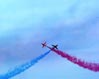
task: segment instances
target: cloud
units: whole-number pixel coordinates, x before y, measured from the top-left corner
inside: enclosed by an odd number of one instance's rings
[[[65,51],[70,50],[71,50],[74,55],[81,53],[86,49],[89,51],[98,47],[98,40],[99,42],[98,33],[98,27],[99,13],[98,8],[99,8],[98,4],[98,0],[57,0],[54,1],[50,0],[30,0],[26,1],[22,0],[21,1],[17,0],[2,0],[4,1],[0,1],[0,5],[1,5],[0,9],[2,10],[0,13],[1,14],[0,17],[0,47],[4,49],[3,52],[0,48],[1,53],[1,57],[3,57],[3,60],[1,61],[10,62],[11,62],[13,58],[13,61],[19,60],[21,61],[30,59],[40,54],[40,52],[45,50],[47,49],[42,50],[41,46],[40,48],[40,43],[43,41],[47,41],[49,45],[52,44],[59,44],[59,48]],[[54,59],[56,57],[53,55],[50,57]],[[28,55],[27,56],[27,51],[30,54]],[[94,52],[90,53],[91,54],[95,53]],[[88,52],[84,53],[86,55],[87,53]],[[97,51],[95,52],[98,52],[98,48]],[[75,52],[76,50],[77,52],[77,53]],[[67,52],[70,53],[72,52]],[[24,54],[24,58],[23,56]]]

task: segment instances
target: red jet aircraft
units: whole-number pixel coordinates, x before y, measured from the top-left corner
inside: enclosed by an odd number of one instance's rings
[[[48,47],[49,48],[46,43],[47,42],[41,43],[42,45],[42,47]],[[53,48],[58,49],[58,45],[52,45],[52,49],[55,49]]]

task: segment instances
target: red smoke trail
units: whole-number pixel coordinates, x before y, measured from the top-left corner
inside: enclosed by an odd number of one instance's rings
[[[70,61],[73,62],[73,63],[78,65],[84,68],[97,72],[99,72],[99,63],[90,63],[77,58],[68,54],[56,49],[50,48],[52,47],[47,46],[47,47],[59,55],[60,55],[64,58],[65,58]]]

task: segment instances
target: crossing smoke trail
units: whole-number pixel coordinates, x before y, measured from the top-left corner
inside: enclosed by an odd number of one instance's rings
[[[0,75],[0,79],[8,79],[13,77],[17,75],[26,70],[35,64],[40,60],[43,58],[48,54],[49,54],[51,50],[49,50],[49,51],[45,53],[34,59],[29,62],[26,63],[20,66],[9,72],[1,76]]]
[[[48,45],[47,47],[59,55],[60,55],[64,58],[65,58],[70,61],[73,62],[73,63],[78,65],[84,68],[97,72],[99,72],[99,63],[92,63],[86,62],[82,60],[70,55],[59,50],[54,49],[49,47]]]

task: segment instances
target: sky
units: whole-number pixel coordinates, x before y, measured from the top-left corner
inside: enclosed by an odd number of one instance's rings
[[[99,0],[0,0],[0,75],[1,75],[16,67],[17,66],[29,61],[34,58],[49,50],[46,48],[42,48],[41,45],[42,42],[46,41],[49,46],[53,44],[59,44],[58,48],[63,51],[89,62],[94,62],[98,63],[99,61],[99,32]],[[62,58],[56,54],[52,52],[32,67],[20,74],[10,79],[13,79],[42,79],[98,79],[99,77],[99,72],[93,72],[86,69],[84,69],[72,63],[67,60]]]

